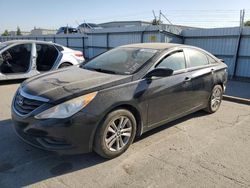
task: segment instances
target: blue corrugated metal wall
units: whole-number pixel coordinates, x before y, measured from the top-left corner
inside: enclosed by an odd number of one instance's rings
[[[164,26],[144,26],[142,27],[115,28],[110,28],[106,29],[96,30],[86,34],[56,35],[49,36],[45,35],[41,36],[18,36],[0,37],[0,42],[3,41],[17,39],[29,39],[38,40],[51,41],[74,49],[83,51],[86,57],[90,58],[108,50],[109,49],[122,45],[134,43],[151,42],[166,42],[183,43],[183,39],[180,35],[172,33]]]
[[[222,28],[206,29],[202,29],[186,30],[181,33],[184,37],[184,43],[190,45],[196,46],[204,49],[210,52],[216,56],[220,58],[224,59],[229,68],[229,75],[233,75],[235,71],[235,76],[242,77],[250,77],[250,28],[243,28],[243,30],[239,47],[238,57],[236,58],[237,53],[237,48],[240,30],[237,26],[233,28]],[[236,62],[237,66],[235,66]],[[236,71],[235,68],[236,67]]]
[[[235,72],[235,76],[250,78],[250,28],[243,28],[239,49],[237,54],[237,48],[240,30],[238,27],[230,28],[199,29],[185,30],[180,34],[173,34],[163,27],[155,26],[147,27],[121,28],[114,28],[99,30],[84,35],[80,34],[74,35],[30,36],[8,37],[0,37],[0,41],[2,41],[17,39],[28,39],[52,41],[74,49],[83,51],[86,57],[90,58],[99,54],[111,48],[126,44],[146,42],[159,42],[182,43],[203,48],[218,57],[224,59],[229,68],[229,74],[233,75]]]

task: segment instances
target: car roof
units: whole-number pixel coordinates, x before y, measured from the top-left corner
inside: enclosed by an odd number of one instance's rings
[[[59,46],[63,46],[62,45],[53,43],[54,42],[46,41],[32,40],[12,40],[8,41],[2,43],[12,44],[16,43],[14,44],[30,43],[37,43],[50,44],[54,44]]]
[[[204,51],[203,49],[193,46],[181,44],[173,43],[134,43],[136,44],[131,44],[120,46],[120,47],[137,48],[145,48],[149,49],[162,50],[169,49],[177,47],[184,48],[190,48],[198,50],[200,50]]]
[[[209,52],[201,48],[193,46],[181,44],[173,43],[135,43],[137,44],[132,44],[120,46],[120,47],[137,48],[153,49],[158,50],[165,50],[177,47],[180,48],[187,48],[196,50],[201,51],[204,53],[205,53],[216,59],[218,59],[218,58]]]
[[[137,43],[135,44],[124,45],[120,47],[136,48],[144,48],[153,49],[160,50],[167,49],[179,46],[183,46],[181,44],[171,43]]]

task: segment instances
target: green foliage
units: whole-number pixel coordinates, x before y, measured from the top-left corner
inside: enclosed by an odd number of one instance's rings
[[[3,34],[2,32],[2,36],[9,36],[9,34],[8,30],[5,30]]]
[[[152,25],[159,25],[163,23],[161,20],[157,19],[154,19],[151,21]]]
[[[244,21],[244,26],[250,26],[250,20],[249,20],[245,22]]]
[[[22,36],[21,32],[20,27],[17,27],[17,31],[16,35],[20,36],[21,34]]]

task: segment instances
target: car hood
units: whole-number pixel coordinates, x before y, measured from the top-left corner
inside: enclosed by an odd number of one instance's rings
[[[53,101],[69,99],[78,96],[86,94],[94,91],[98,91],[106,88],[121,84],[126,83],[132,80],[132,75],[121,75],[109,74],[93,71],[88,70],[76,67],[71,67],[69,68],[60,69],[58,70],[36,76],[27,80],[22,84],[21,89],[26,93],[32,95],[46,98],[53,102]]]

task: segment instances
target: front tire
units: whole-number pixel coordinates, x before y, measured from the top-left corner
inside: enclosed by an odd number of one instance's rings
[[[111,159],[116,157],[120,155],[126,151],[133,141],[135,136],[136,130],[136,120],[133,114],[129,111],[125,109],[120,109],[113,111],[107,115],[105,119],[101,125],[97,130],[95,137],[94,144],[94,151],[98,154],[105,158]]]
[[[204,110],[210,113],[212,113],[216,112],[219,108],[222,101],[223,90],[221,86],[219,85],[215,85],[211,93],[208,104],[207,108]]]

